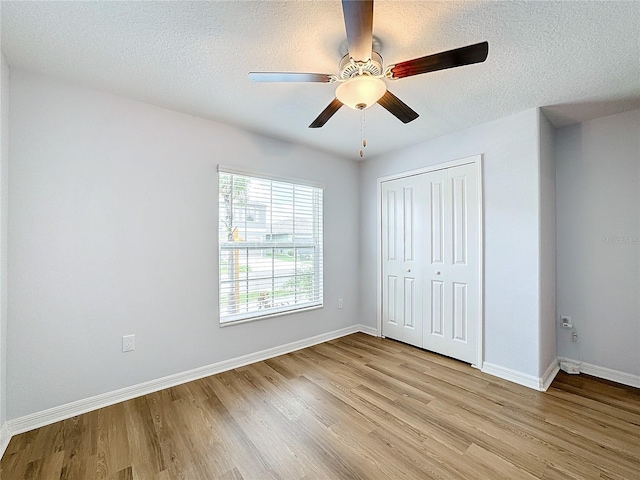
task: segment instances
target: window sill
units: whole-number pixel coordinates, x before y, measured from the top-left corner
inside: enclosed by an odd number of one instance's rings
[[[306,312],[314,310],[323,309],[323,304],[303,308],[279,312],[275,312],[271,314],[247,318],[224,322],[219,323],[220,328],[247,323],[259,321],[271,318],[278,317]]]

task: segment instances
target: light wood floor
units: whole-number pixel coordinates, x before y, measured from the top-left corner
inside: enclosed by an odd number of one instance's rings
[[[429,479],[640,479],[640,391],[590,377],[560,374],[547,393],[541,393],[488,376],[464,364],[392,341],[357,334],[111,406],[14,437],[0,463],[1,480],[26,479],[224,479]]]

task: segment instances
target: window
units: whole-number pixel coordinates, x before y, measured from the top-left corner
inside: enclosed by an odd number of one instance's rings
[[[219,304],[221,324],[245,320],[323,305],[323,247],[322,236],[323,191],[320,187],[247,174],[219,166]]]

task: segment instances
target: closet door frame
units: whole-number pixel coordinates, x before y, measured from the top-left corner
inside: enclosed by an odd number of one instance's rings
[[[472,366],[479,369],[483,367],[484,351],[484,220],[483,195],[483,159],[481,154],[450,161],[431,165],[378,178],[377,183],[377,285],[377,336],[382,336],[382,305],[383,301],[382,254],[382,239],[383,235],[382,206],[383,197],[382,192],[382,183],[388,181],[463,165],[474,164],[477,170],[478,208],[478,286],[477,351],[477,360]]]

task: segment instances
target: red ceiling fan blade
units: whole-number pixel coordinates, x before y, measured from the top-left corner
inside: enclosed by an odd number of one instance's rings
[[[307,73],[285,72],[250,72],[248,75],[249,80],[256,82],[308,82],[331,83],[333,76],[328,74]]]
[[[389,68],[393,79],[397,79],[430,72],[482,62],[485,61],[488,55],[488,42],[485,41],[480,43],[459,48],[399,63]]]
[[[386,109],[404,123],[408,123],[416,119],[419,115],[407,105],[397,97],[387,90],[385,94],[376,102]]]
[[[321,113],[309,126],[309,128],[319,128],[323,126],[344,104],[337,99],[334,99]]]
[[[373,25],[373,0],[342,0],[342,5],[347,37],[349,56],[355,61],[360,61],[364,62],[368,61],[371,57],[373,37],[372,33]]]

